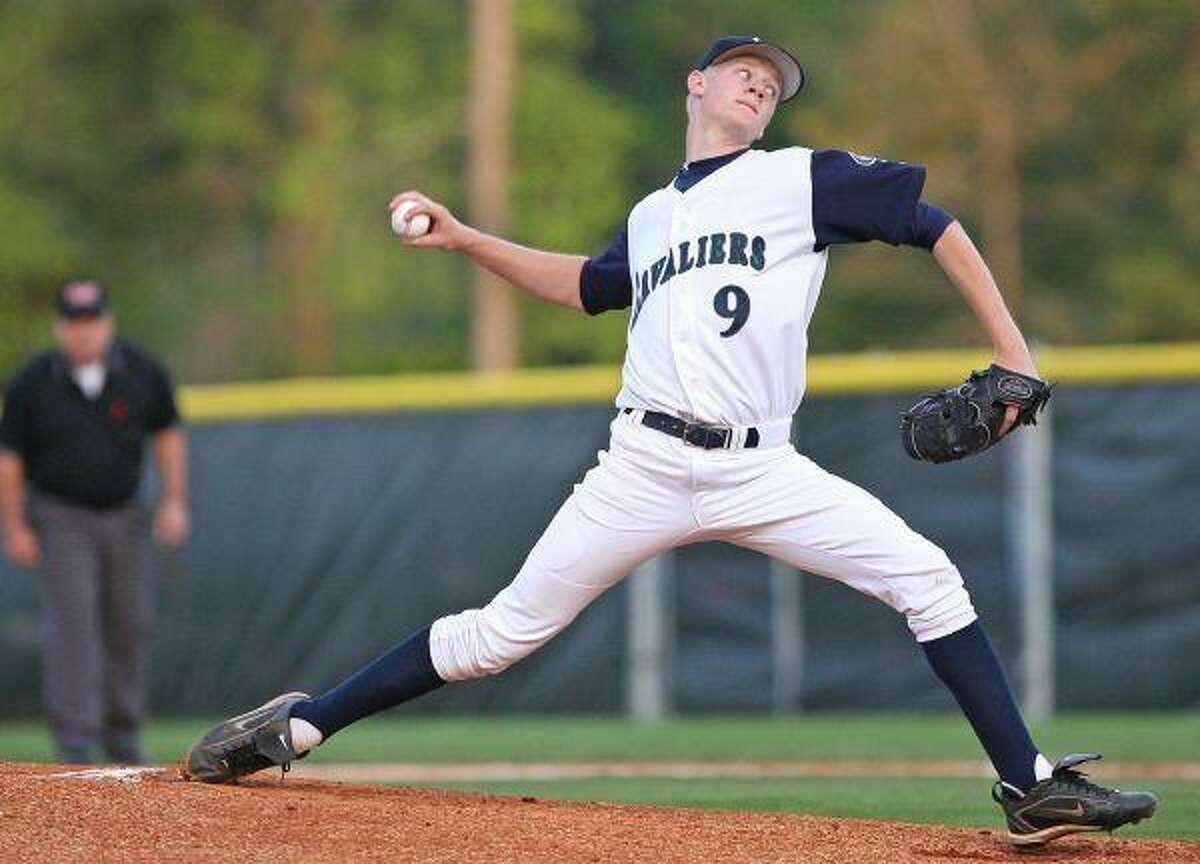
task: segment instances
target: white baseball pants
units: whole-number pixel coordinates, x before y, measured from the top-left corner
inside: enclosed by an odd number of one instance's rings
[[[639,415],[620,414],[613,422],[610,449],[599,453],[599,462],[573,490],[530,553],[515,579],[484,607],[441,618],[432,624],[430,644],[433,665],[444,681],[466,680],[500,672],[541,647],[570,623],[591,602],[641,564],[664,550],[696,542],[719,540],[762,552],[801,570],[843,582],[903,613],[918,642],[952,634],[977,618],[959,573],[940,548],[911,529],[879,500],[858,487],[823,470],[788,444],[765,449],[703,450],[636,422]]]

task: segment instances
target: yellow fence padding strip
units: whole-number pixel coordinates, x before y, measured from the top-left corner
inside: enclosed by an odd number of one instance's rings
[[[505,375],[464,372],[334,378],[291,379],[273,382],[185,387],[181,393],[182,410],[190,422],[305,416],[383,413],[411,411],[608,403],[620,387],[620,369],[614,365],[519,370]],[[963,378],[969,369],[985,367],[991,356],[982,349],[888,352],[818,355],[810,358],[808,392],[815,395],[906,393],[947,386]],[[1040,372],[1047,378],[1065,386],[1097,386],[1179,381],[1200,381],[1200,343],[1059,348],[1047,347],[1038,352]]]
[[[466,409],[488,407],[604,403],[612,400],[620,386],[620,369],[614,365],[521,370],[510,374],[434,373],[388,376],[292,379],[275,382],[184,387],[181,396],[183,414],[190,421],[224,420],[309,415],[376,413],[400,411]]]

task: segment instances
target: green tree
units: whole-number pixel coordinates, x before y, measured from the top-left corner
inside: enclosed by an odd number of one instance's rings
[[[166,356],[182,379],[200,381],[292,375],[458,368],[467,365],[469,264],[459,257],[400,250],[387,228],[386,203],[395,192],[420,187],[466,216],[467,3],[370,0],[233,2],[11,0],[0,6],[0,365],[0,377],[48,337],[53,287],[71,275],[92,274],[110,283],[124,330]],[[638,198],[669,181],[683,156],[683,78],[712,37],[728,32],[758,32],[793,49],[810,73],[804,94],[782,109],[763,146],[841,147],[929,165],[927,197],[956,213],[979,239],[1031,336],[1058,342],[1196,338],[1200,314],[1190,292],[1200,276],[1200,172],[1200,7],[1168,0],[1069,0],[1051,5],[1007,0],[859,0],[847,3],[701,0],[519,0],[515,7],[519,50],[510,230],[517,241],[591,255],[609,242]],[[927,254],[872,246],[835,252],[811,340],[816,350],[961,344],[982,334]],[[618,360],[625,344],[622,315],[592,319],[526,301],[522,361],[532,364]]]

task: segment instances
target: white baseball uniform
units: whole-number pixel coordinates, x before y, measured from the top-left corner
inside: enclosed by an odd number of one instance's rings
[[[580,296],[588,313],[630,307],[628,343],[611,442],[550,523],[514,580],[485,607],[441,618],[431,627],[430,652],[435,670],[446,681],[497,673],[545,644],[601,593],[624,578],[635,566],[669,548],[716,539],[763,552],[800,569],[842,582],[901,611],[919,642],[954,633],[976,619],[960,575],[945,554],[864,490],[821,469],[790,445],[791,418],[804,396],[808,325],[816,305],[831,244],[874,239],[930,247],[951,220],[920,200],[924,168],[833,151],[788,148],[776,151],[747,150],[686,165],[670,184],[638,202],[613,246],[583,267]]]

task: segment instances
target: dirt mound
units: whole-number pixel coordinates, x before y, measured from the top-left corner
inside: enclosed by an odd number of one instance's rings
[[[1124,841],[1101,837],[1059,841],[1037,854],[1015,854],[997,832],[778,814],[720,812],[478,796],[430,790],[365,787],[266,776],[234,786],[211,786],[185,782],[172,772],[152,769],[73,770],[41,765],[0,765],[0,842],[7,862],[111,862],[340,862],[372,860],[438,862],[739,862],[794,861],[862,864],[953,861],[1024,862],[1200,862],[1200,845],[1151,841]]]

